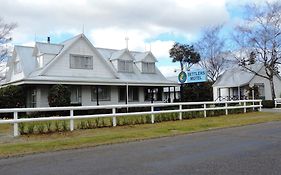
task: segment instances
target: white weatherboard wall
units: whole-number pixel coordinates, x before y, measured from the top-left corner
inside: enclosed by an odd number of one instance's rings
[[[266,100],[270,100],[272,99],[270,83],[269,80],[268,80],[264,78],[259,76],[256,76],[251,80],[250,85],[251,86],[252,86],[257,83],[262,83],[264,84],[265,94],[265,98]],[[281,81],[278,79],[280,78],[274,77],[274,79],[275,93],[276,97],[280,97],[281,91]]]
[[[48,95],[50,88],[50,86],[48,85],[38,85],[37,87],[36,85],[37,95],[37,104],[36,102],[37,107],[49,107],[48,99]],[[81,94],[82,106],[96,106],[97,104],[97,102],[91,100],[92,94],[92,88],[95,88],[95,86],[81,86]],[[127,102],[123,101],[121,102],[119,101],[118,86],[110,86],[110,90],[111,96],[110,101],[107,101],[99,100],[99,105],[103,105],[120,104],[124,104]],[[150,103],[150,101],[144,101],[144,88],[142,87],[138,87],[139,89],[139,101],[137,101],[129,102],[129,104],[148,103]],[[125,88],[126,88],[125,84],[124,87]]]
[[[114,75],[110,72],[106,62],[102,61],[103,58],[100,58],[99,55],[94,52],[90,45],[86,42],[84,38],[80,38],[75,44],[58,59],[51,65],[46,73],[48,75],[55,76],[60,75],[60,76],[81,77],[89,77],[110,78],[114,78]],[[70,54],[84,55],[88,55],[93,56],[93,69],[70,69]]]

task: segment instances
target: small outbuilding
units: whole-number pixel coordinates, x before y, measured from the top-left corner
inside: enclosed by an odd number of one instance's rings
[[[230,70],[226,70],[217,80],[213,85],[213,95],[214,101],[222,101],[241,100],[257,97],[264,100],[270,100],[272,99],[270,83],[268,79],[259,76],[252,72],[245,69],[245,68],[238,67]],[[276,97],[280,97],[281,91],[281,77],[278,75],[274,77],[275,93]],[[254,64],[249,66],[249,68],[262,75],[266,75],[265,68],[262,64]],[[252,94],[255,92],[251,90],[253,86],[257,86],[258,94]]]

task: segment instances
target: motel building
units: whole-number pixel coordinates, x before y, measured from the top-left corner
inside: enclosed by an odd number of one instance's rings
[[[98,48],[94,47],[84,34],[80,34],[59,44],[51,44],[49,36],[46,43],[36,42],[34,47],[19,46],[15,46],[12,57],[8,59],[7,64],[8,70],[6,74],[6,79],[2,82],[2,86],[13,85],[24,86],[27,90],[26,94],[27,96],[26,107],[48,107],[48,96],[51,86],[57,84],[61,84],[69,86],[71,91],[71,105],[93,106],[94,105],[128,104],[163,102],[172,101],[169,99],[165,99],[163,88],[177,89],[178,83],[165,78],[155,64],[157,61],[152,52],[141,52],[131,51],[126,48],[121,50],[117,50],[105,48]]]

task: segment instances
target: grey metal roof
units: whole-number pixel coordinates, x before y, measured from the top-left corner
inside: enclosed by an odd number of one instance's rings
[[[33,47],[19,46],[15,46],[14,48],[16,51],[21,60],[20,61],[20,62],[22,66],[22,70],[26,76],[30,74],[31,72],[35,70],[36,66],[36,59],[33,55],[33,51],[34,49]]]
[[[120,58],[126,51],[126,49],[121,49],[123,50],[119,50],[114,52],[113,53],[111,57],[110,60],[115,60]]]
[[[66,81],[81,82],[106,82],[110,83],[114,82],[119,83],[145,84],[157,85],[157,84],[161,85],[166,84],[170,86],[177,84],[172,81],[167,80],[158,69],[159,68],[155,67],[155,73],[143,73],[139,70],[135,64],[134,64],[132,73],[118,72],[111,62],[111,58],[119,58],[127,49],[119,50],[110,49],[102,48],[95,48],[101,56],[104,61],[109,67],[111,71],[117,75],[115,79],[107,79],[96,77],[87,78],[79,77],[63,77],[59,75],[51,77],[43,74],[47,69],[54,61],[57,58],[61,55],[73,45],[79,38],[84,37],[87,39],[82,33],[60,44],[55,45],[44,43],[37,43],[37,49],[39,49],[41,53],[50,53],[55,54],[54,58],[46,65],[42,68],[36,68],[36,59],[33,55],[34,49],[33,47],[15,46],[15,49],[21,60],[22,64],[23,71],[25,72],[25,76],[22,80],[37,81],[59,81],[57,82],[68,80]],[[141,52],[129,51],[132,56],[134,60],[139,58],[146,53]]]
[[[217,80],[213,85],[213,87],[237,87],[247,85],[252,80],[255,75],[255,74],[249,71],[244,68],[233,68],[235,69],[227,70],[217,79]],[[254,71],[257,72],[262,68],[262,65],[260,64],[252,64],[254,65],[250,65],[249,68]]]
[[[46,43],[36,42],[35,47],[37,47],[37,48],[40,53],[51,54],[57,54],[62,50],[63,46],[64,45],[58,44],[54,44]]]

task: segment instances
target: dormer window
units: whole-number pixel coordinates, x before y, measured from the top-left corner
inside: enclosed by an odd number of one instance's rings
[[[75,69],[93,69],[93,58],[92,56],[78,55],[72,55],[71,53],[70,58],[70,68]]]
[[[42,68],[44,63],[43,62],[43,55],[39,56],[37,58],[37,64],[39,68]]]
[[[131,60],[118,60],[118,71],[123,72],[133,72],[133,61]]]
[[[15,61],[14,70],[15,74],[17,74],[21,72],[22,72],[22,70],[21,65],[19,60],[17,60]]]
[[[147,62],[142,62],[142,72],[145,73],[155,73],[155,63]]]

